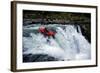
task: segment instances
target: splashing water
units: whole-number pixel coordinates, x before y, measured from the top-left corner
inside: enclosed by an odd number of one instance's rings
[[[43,36],[41,33],[36,33],[38,34],[32,33],[30,33],[30,36],[32,37],[23,37],[23,46],[26,50],[27,47],[27,50],[23,51],[23,54],[47,54],[54,57],[59,59],[60,60],[70,60],[85,59],[90,59],[91,57],[91,46],[90,44],[85,38],[82,34],[82,33],[79,25],[78,28],[78,33],[77,30],[74,25],[68,25],[64,26],[66,28],[64,29],[61,27],[56,27],[56,29],[55,29],[57,33],[56,32],[55,39],[51,37],[50,39],[49,37],[49,41],[50,41],[48,44],[47,40],[48,38]],[[28,27],[27,31],[29,29]]]

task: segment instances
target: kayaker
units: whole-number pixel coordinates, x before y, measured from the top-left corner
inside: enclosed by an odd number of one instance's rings
[[[46,37],[50,38],[51,37],[55,38],[55,34],[57,33],[53,32],[55,31],[49,30],[45,27],[40,27],[39,30],[40,34],[41,33]]]

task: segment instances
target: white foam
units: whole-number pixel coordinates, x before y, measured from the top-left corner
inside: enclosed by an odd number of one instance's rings
[[[65,30],[60,27],[56,27],[56,30],[57,32],[55,36],[55,39],[51,38],[48,40],[51,42],[47,42],[47,39],[49,38],[46,38],[41,34],[40,33],[36,34],[33,33],[29,34],[33,37],[27,38],[29,37],[24,37],[23,39],[24,47],[30,48],[28,50],[23,53],[26,54],[47,54],[54,57],[59,59],[60,60],[72,60],[79,59],[77,60],[82,59],[90,59],[91,55],[91,49],[90,45],[87,40],[86,40],[82,34],[78,33],[76,28],[72,25],[66,25],[68,26],[64,26],[66,27]],[[81,28],[80,31],[81,33]],[[79,29],[79,26],[78,27]]]

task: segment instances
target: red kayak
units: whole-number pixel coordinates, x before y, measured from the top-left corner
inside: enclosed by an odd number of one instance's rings
[[[55,34],[55,32],[50,31],[46,34],[49,36],[54,36]]]
[[[56,33],[52,31],[47,29],[48,28],[42,27],[40,27],[39,30],[39,32],[43,34],[45,36],[54,36],[55,34]]]

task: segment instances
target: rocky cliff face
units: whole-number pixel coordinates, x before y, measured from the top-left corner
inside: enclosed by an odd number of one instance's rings
[[[80,25],[82,33],[82,35],[84,35],[86,39],[87,39],[90,44],[91,42],[91,25],[89,24],[85,24],[87,25]]]

